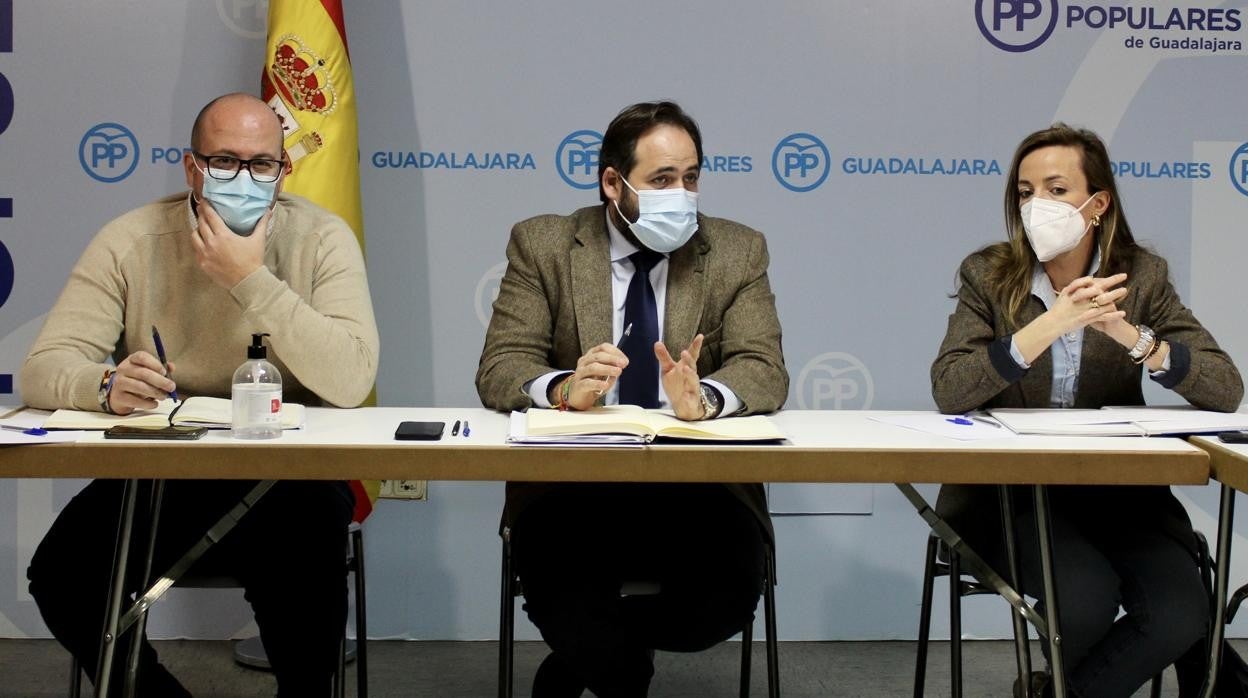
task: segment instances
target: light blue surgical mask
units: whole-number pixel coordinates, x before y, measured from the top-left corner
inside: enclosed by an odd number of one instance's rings
[[[207,170],[201,169],[203,176],[202,197],[212,204],[213,208],[232,231],[241,236],[251,236],[259,220],[274,201],[278,180],[266,183],[258,183],[250,176],[250,172],[240,171],[232,180],[223,181],[212,176]],[[221,175],[228,176],[227,172]]]
[[[621,211],[617,200],[615,206],[622,219],[629,223],[629,228],[643,245],[659,253],[668,254],[682,247],[697,232],[697,193],[682,188],[637,190],[621,175],[620,180],[638,196],[638,220],[630,223]]]

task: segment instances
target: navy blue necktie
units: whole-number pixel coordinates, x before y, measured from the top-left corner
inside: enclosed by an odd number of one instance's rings
[[[619,378],[619,403],[636,405],[646,408],[655,408],[659,406],[658,396],[659,364],[654,352],[654,344],[659,338],[659,331],[656,299],[649,277],[650,270],[665,257],[661,254],[648,249],[643,249],[629,256],[635,268],[626,296],[624,308],[624,327],[628,328],[631,323],[631,331],[621,348],[630,361]]]

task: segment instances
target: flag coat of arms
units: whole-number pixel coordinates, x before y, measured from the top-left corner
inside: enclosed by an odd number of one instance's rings
[[[363,250],[365,244],[359,179],[358,134],[356,103],[341,0],[270,0],[265,61],[261,79],[261,96],[283,120],[284,146],[292,162],[292,170],[285,180],[284,190],[304,197],[343,218],[352,228]],[[350,481],[356,502],[354,520],[361,521],[370,514],[380,489],[379,481]]]

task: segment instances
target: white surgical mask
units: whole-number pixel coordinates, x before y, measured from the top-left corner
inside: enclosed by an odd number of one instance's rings
[[[241,236],[250,236],[259,220],[274,201],[278,180],[266,183],[255,182],[248,172],[239,171],[231,181],[222,181],[211,176],[207,170],[200,169],[203,176],[202,195],[232,231]]]
[[[637,222],[629,222],[629,227],[640,242],[653,251],[668,254],[682,247],[698,229],[697,218],[697,193],[682,188],[635,190],[621,174],[620,180],[639,197],[639,216]],[[616,200],[615,205],[618,213],[628,223],[627,219],[622,213]]]
[[[1075,248],[1086,234],[1090,224],[1085,222],[1079,212],[1095,197],[1089,197],[1082,205],[1077,208],[1065,202],[1033,196],[1020,206],[1023,227],[1037,259],[1042,262],[1050,261],[1059,255]]]

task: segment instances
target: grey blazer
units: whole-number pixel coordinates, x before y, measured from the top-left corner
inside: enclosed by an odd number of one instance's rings
[[[544,215],[522,221],[513,228],[507,250],[508,265],[495,303],[476,377],[478,394],[485,407],[501,410],[527,409],[532,404],[523,386],[550,371],[574,369],[577,361],[589,348],[612,340],[611,264],[604,206],[585,207],[568,216]],[[698,214],[699,229],[690,241],[670,255],[662,341],[676,354],[702,332],[705,341],[697,365],[699,375],[725,384],[742,400],[745,414],[778,411],[787,397],[789,377],[783,361],[781,331],[767,274],[769,258],[763,234],[739,224]],[[528,504],[552,487],[546,483],[508,483],[504,524],[509,526]],[[770,535],[771,528],[761,484],[725,485],[752,509]]]
[[[970,255],[960,266],[956,309],[949,317],[947,333],[931,368],[932,394],[940,411],[953,414],[986,407],[1049,407],[1052,384],[1052,358],[1047,350],[1023,371],[1008,354],[1011,331],[1006,326],[1003,304],[989,294],[986,284],[988,263],[983,251]],[[1149,326],[1170,344],[1171,369],[1157,381],[1199,408],[1230,412],[1237,408],[1243,396],[1242,378],[1230,358],[1182,303],[1169,279],[1166,261],[1142,248],[1114,271],[1126,271],[1128,294],[1118,305],[1130,323]],[[1075,408],[1144,404],[1141,385],[1143,368],[1132,363],[1125,349],[1100,332],[1089,327],[1084,335]],[[997,557],[1001,524],[995,487],[947,485],[941,488],[936,509],[987,558]],[[1183,508],[1166,487],[1100,487],[1094,501],[1109,515],[1159,517],[1164,528],[1187,546],[1192,542],[1191,525]],[[1042,302],[1033,295],[1024,307],[1019,328],[1045,312]]]

